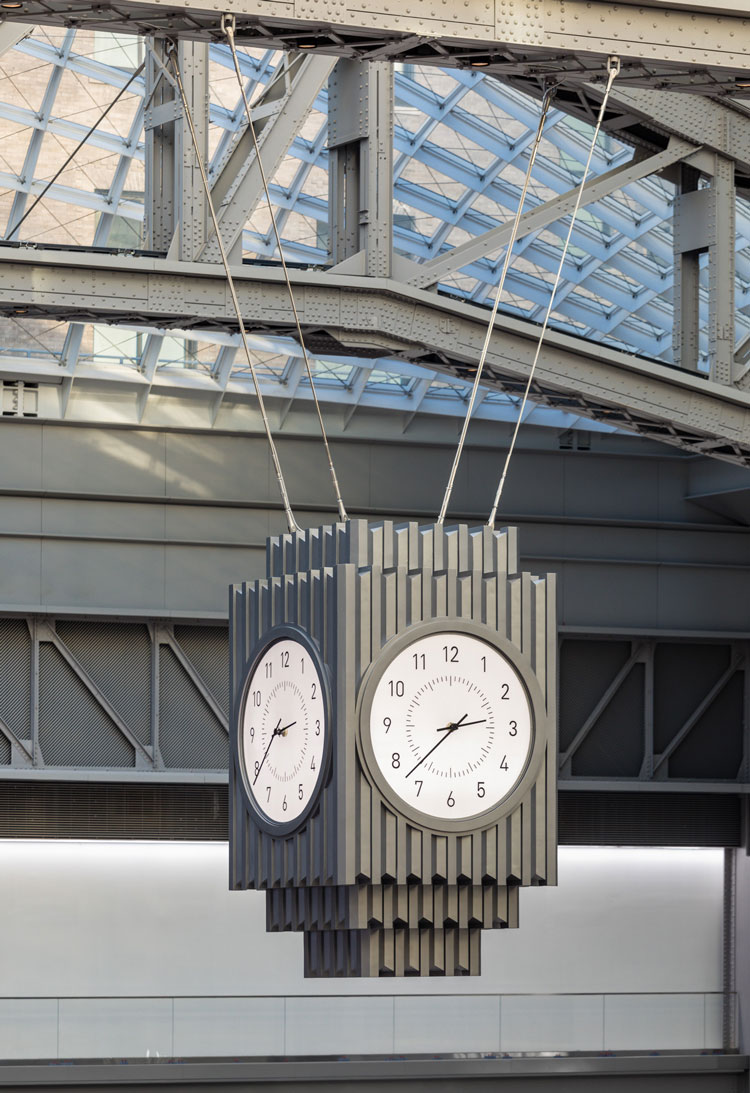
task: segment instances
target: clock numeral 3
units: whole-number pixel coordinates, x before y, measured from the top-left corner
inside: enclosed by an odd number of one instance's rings
[[[517,721],[511,721],[510,724],[509,735],[513,737],[517,735]]]
[[[315,735],[319,737],[321,730],[320,724],[320,720],[316,719],[316,728]]]

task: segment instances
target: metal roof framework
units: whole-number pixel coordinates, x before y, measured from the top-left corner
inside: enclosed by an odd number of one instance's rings
[[[426,268],[486,233],[500,229],[516,208],[539,105],[525,94],[475,70],[409,66],[397,69],[394,139],[394,249],[399,255]],[[669,363],[672,355],[673,227],[674,184],[654,173],[628,182],[625,173],[580,212],[551,321],[556,328],[617,349]],[[143,417],[150,391],[186,388],[186,371],[196,371],[216,382],[218,391],[250,389],[249,370],[238,357],[234,335],[191,329],[188,337],[147,327],[85,329],[81,323],[44,329],[20,312],[5,324],[0,371],[7,379],[33,382],[74,358],[77,374],[99,382],[102,417],[107,418],[107,393],[133,375],[150,380],[140,403]],[[0,179],[9,207],[4,238],[18,241],[14,226],[51,175],[45,151],[52,142],[68,148],[90,129],[75,98],[67,109],[59,90],[65,77],[97,87],[97,101],[106,102],[131,78],[133,66],[124,55],[130,43],[106,34],[38,29],[12,50],[44,71],[45,85],[40,104],[29,103],[11,75],[0,98],[0,122],[23,153],[2,164]],[[22,227],[20,239],[41,245],[71,244],[62,209],[87,210],[81,245],[110,247],[129,225],[136,250],[145,208],[132,181],[144,163],[144,79],[139,76],[128,94],[129,123],[96,127],[87,141],[86,152],[108,162],[108,185],[93,185],[84,173],[64,172]],[[590,140],[591,125],[560,110],[551,111],[527,206],[531,213],[553,206],[541,226],[527,232],[516,247],[503,305],[505,313],[535,322],[544,314],[567,223],[564,214],[554,220],[555,204],[578,183]],[[327,178],[327,92],[324,85],[274,177],[272,193],[287,260],[322,269],[329,265]],[[361,404],[403,409],[410,419],[419,411],[462,414],[469,391],[465,380],[396,359],[325,355],[315,361],[316,380],[324,400],[345,405],[348,416]],[[243,127],[241,104],[227,79],[231,58],[225,46],[211,45],[211,174],[215,178]],[[309,393],[297,346],[290,340],[255,337],[254,344],[266,394],[288,405]],[[467,303],[488,303],[497,281],[504,251],[500,246],[438,276],[437,289]],[[735,295],[738,360],[750,338],[750,205],[738,197]],[[598,180],[636,164],[643,153],[607,133],[596,150],[592,171]],[[281,66],[283,55],[270,49],[242,53],[242,66],[251,98],[257,99]],[[259,208],[246,222],[241,243],[244,260],[276,260],[268,218]],[[518,396],[487,390],[476,415],[512,419]],[[531,407],[533,420],[558,427],[593,427],[591,423],[559,408]],[[708,270],[701,268],[699,368],[708,369]],[[674,162],[700,149],[687,144],[674,156]]]

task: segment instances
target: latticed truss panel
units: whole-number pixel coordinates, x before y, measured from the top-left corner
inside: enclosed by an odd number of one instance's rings
[[[139,39],[92,31],[41,28],[0,57],[0,222],[5,240],[50,245],[107,247],[126,252],[144,247],[144,114],[143,43]],[[423,264],[511,220],[517,206],[539,115],[539,103],[477,71],[409,65],[395,66],[394,245],[397,253]],[[673,315],[672,184],[656,175],[635,181],[583,207],[577,220],[551,317],[553,326],[598,342],[667,362],[671,361]],[[249,370],[233,336],[130,328],[25,318],[22,310],[0,321],[0,354],[33,380],[34,369],[59,364],[71,372],[79,365],[105,382],[137,373],[163,386],[179,378],[251,391]],[[287,260],[315,267],[329,265],[327,94],[324,85],[273,178],[270,189]],[[350,357],[315,360],[314,373],[324,400],[354,408],[361,403],[417,411],[462,414],[469,394],[466,383],[415,364]],[[501,307],[505,312],[538,322],[544,317],[569,221],[563,216],[525,234],[516,246]],[[570,191],[580,181],[592,134],[591,125],[552,107],[525,206],[529,211]],[[214,179],[244,122],[229,49],[212,44],[210,58],[209,175]],[[288,340],[253,338],[253,348],[265,393],[284,398],[310,395],[297,346]],[[438,289],[473,303],[490,304],[500,275],[505,248],[490,248],[438,279]],[[750,204],[737,200],[736,315],[738,344],[750,336]],[[246,259],[279,260],[267,210],[261,201],[245,225],[241,243]],[[245,50],[240,56],[249,99],[255,101],[284,60],[275,50]],[[603,133],[593,156],[593,177],[631,162],[634,149]],[[477,415],[512,419],[517,398],[497,391],[484,396]],[[699,366],[708,367],[708,270],[701,271]],[[534,420],[560,427],[599,427],[572,414],[541,407]],[[31,204],[84,136],[87,140],[38,205]],[[128,84],[126,91],[92,133],[97,117]]]

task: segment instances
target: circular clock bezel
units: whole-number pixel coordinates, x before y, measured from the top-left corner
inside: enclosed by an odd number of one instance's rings
[[[512,642],[485,625],[471,620],[445,617],[415,624],[391,639],[385,644],[363,677],[356,705],[357,731],[357,746],[362,766],[368,778],[389,805],[410,821],[423,829],[440,833],[465,833],[489,827],[515,808],[539,772],[549,736],[549,721],[543,694],[529,661]],[[522,773],[509,793],[486,810],[465,818],[449,819],[418,810],[401,798],[384,776],[375,758],[370,731],[371,710],[377,687],[395,657],[413,643],[429,635],[450,632],[466,634],[485,642],[496,649],[511,664],[526,692],[530,710],[532,743]]]
[[[318,646],[314,639],[302,629],[292,624],[281,624],[266,632],[261,642],[247,663],[243,674],[236,727],[237,765],[246,805],[251,811],[256,822],[269,834],[282,837],[300,830],[318,806],[321,792],[329,780],[332,745],[332,717],[331,684],[328,670]],[[305,808],[293,818],[286,822],[274,821],[263,812],[253,793],[247,778],[244,751],[244,715],[251,680],[256,669],[270,648],[282,640],[292,640],[304,646],[314,664],[320,682],[324,713],[324,737],[319,776]]]

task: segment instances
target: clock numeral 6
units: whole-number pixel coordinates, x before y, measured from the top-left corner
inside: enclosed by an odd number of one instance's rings
[[[485,785],[483,781],[479,781],[477,784],[477,796],[482,799],[485,795]]]
[[[282,806],[283,811],[287,811],[287,807],[288,809],[286,794],[283,799]]]
[[[400,755],[397,751],[392,754],[392,765],[393,769],[400,769]]]
[[[448,795],[447,802],[448,807],[454,807],[456,802],[451,790]]]
[[[510,724],[509,735],[513,737],[517,735],[517,721],[511,721]]]

